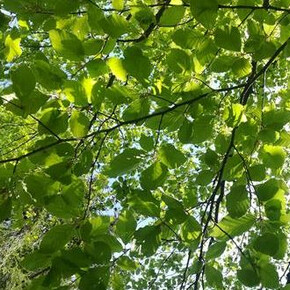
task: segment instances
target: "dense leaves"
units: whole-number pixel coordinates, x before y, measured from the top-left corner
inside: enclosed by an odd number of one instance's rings
[[[127,0],[98,1],[92,0],[0,0],[0,83],[0,245],[0,289],[239,289],[253,288],[286,289],[289,233],[289,132],[290,106],[287,74],[289,55],[289,1],[217,0]]]

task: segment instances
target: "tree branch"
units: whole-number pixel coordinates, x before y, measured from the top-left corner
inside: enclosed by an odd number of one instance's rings
[[[218,8],[221,9],[243,9],[260,10],[269,10],[280,11],[289,13],[290,11],[290,9],[286,8],[283,8],[270,5],[266,7],[264,6],[260,6],[242,5],[218,5]]]
[[[152,22],[149,26],[139,38],[133,39],[118,39],[117,42],[135,42],[137,43],[142,41],[148,38],[158,24],[163,14],[166,9],[166,5],[167,7],[169,5],[171,0],[165,0],[167,1],[163,4],[162,4],[160,9],[155,16],[155,22]]]

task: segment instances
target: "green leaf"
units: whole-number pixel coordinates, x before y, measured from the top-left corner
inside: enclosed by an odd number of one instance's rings
[[[91,259],[84,252],[81,248],[77,247],[72,247],[74,248],[71,248],[64,250],[61,251],[61,256],[62,260],[63,260],[73,265],[73,266],[77,266],[78,268],[82,268],[90,266],[92,263]]]
[[[133,193],[128,196],[128,205],[133,208],[136,212],[145,216],[158,217],[159,219],[160,215],[160,202],[157,201],[152,195],[150,191],[146,191],[136,190]]]
[[[5,107],[6,107],[6,109],[12,112],[16,115],[18,115],[24,118],[25,118],[30,114],[34,114],[38,112],[40,108],[44,106],[49,97],[43,94],[38,91],[33,91],[29,96],[29,97],[22,98],[21,100],[17,99],[13,100],[13,104],[11,103],[7,103]]]
[[[52,165],[48,167],[45,171],[52,179],[62,182],[64,184],[69,184],[71,181],[71,160],[66,160]]]
[[[271,199],[265,203],[265,212],[267,217],[271,220],[276,221],[274,220],[278,221],[280,220],[282,207],[282,203],[280,200],[276,199]]]
[[[182,19],[184,15],[185,11],[185,7],[179,6],[175,6],[177,7],[170,7],[165,10],[160,19],[159,24],[161,26],[174,26],[179,23]]]
[[[70,0],[64,0],[60,2],[58,1],[52,4],[54,4],[55,13],[58,15],[64,15],[77,10],[79,6],[79,3],[77,2],[71,3]]]
[[[103,31],[109,35],[113,38],[117,38],[126,33],[128,29],[128,23],[123,16],[117,14],[113,14],[105,18],[100,19],[100,21],[98,22]]]
[[[260,284],[260,280],[257,274],[254,270],[248,269],[237,270],[237,276],[238,278],[241,282],[243,284],[246,286],[251,287],[257,286]]]
[[[191,208],[197,205],[197,201],[198,199],[195,185],[194,184],[190,184],[185,188],[184,193],[182,198],[183,200],[184,207],[189,208]]]
[[[199,62],[203,65],[210,63],[215,56],[217,52],[218,49],[212,39],[205,39],[197,46],[196,56]]]
[[[5,196],[1,196],[0,203],[0,222],[1,222],[10,217],[12,209],[12,199],[9,197]]]
[[[107,88],[105,92],[101,90],[100,89],[100,94],[102,93],[106,93],[106,98],[115,105],[124,104],[128,104],[132,99],[136,98],[136,97],[133,91],[123,86],[120,86],[116,84],[115,83],[114,87],[108,89]],[[101,94],[99,97],[103,97]],[[97,83],[95,86],[96,87]]]
[[[97,216],[95,217],[90,219],[85,222],[80,229],[81,237],[84,241],[89,242],[92,240],[96,240],[97,237],[106,234],[108,231],[109,225],[110,227],[111,220],[109,216]]]
[[[234,103],[229,106],[231,107],[225,109],[224,114],[224,118],[227,122],[229,126],[234,127],[238,125],[242,122],[244,121],[244,106],[240,104]]]
[[[265,128],[260,131],[258,136],[261,141],[265,143],[269,143],[271,144],[276,142],[279,138],[279,134],[278,132],[274,130],[269,128]]]
[[[70,118],[69,123],[71,131],[74,137],[81,138],[87,135],[89,127],[90,121],[89,119],[84,113],[77,110],[73,110],[71,115]]]
[[[73,226],[68,224],[63,224],[65,225],[58,225],[49,230],[45,235],[41,242],[40,247],[40,252],[48,254],[53,253],[59,250],[60,250],[70,241],[74,234],[74,228]]]
[[[143,188],[147,190],[151,190],[155,189],[163,184],[167,176],[168,169],[167,168],[163,163],[159,162],[156,162],[150,166],[145,170],[141,173],[140,181],[142,188]]]
[[[34,71],[36,78],[37,82],[41,84],[44,88],[50,91],[51,90],[59,89],[63,83],[64,79],[66,79],[66,75],[61,69],[56,66],[54,66],[45,61],[41,60],[38,60],[34,62]]]
[[[280,286],[279,281],[279,277],[275,266],[271,264],[264,264],[260,269],[260,274],[262,285],[267,288],[272,289],[276,289]]]
[[[190,5],[191,11],[196,20],[201,23],[204,27],[208,29],[212,28],[215,24],[216,20],[218,7],[218,3],[217,0],[206,0],[202,1],[196,0],[190,0]]]
[[[93,156],[92,152],[88,149],[86,150],[84,150],[81,155],[78,162],[75,165],[73,170],[75,175],[78,176],[80,176],[86,173],[88,173],[91,167],[93,160]]]
[[[107,285],[109,280],[110,274],[109,267],[98,267],[89,270],[82,276],[79,285],[79,289],[82,290],[102,290],[107,289]]]
[[[168,65],[171,70],[177,73],[182,73],[186,71],[190,70],[191,64],[191,60],[189,56],[184,50],[178,49],[171,49],[166,59],[166,61]]]
[[[155,253],[159,246],[161,242],[161,230],[159,226],[151,226],[149,225],[144,227],[137,230],[134,235],[136,240],[136,243],[141,246],[142,250],[142,252],[145,256],[149,256]]]
[[[5,30],[10,21],[10,18],[4,14],[2,13],[0,13],[0,30],[3,31]]]
[[[276,47],[274,43],[269,41],[265,41],[265,40],[263,37],[260,39],[257,40],[262,42],[258,45],[256,47],[256,43],[254,43],[254,55],[253,55],[255,60],[258,61],[268,58],[269,58],[275,53]],[[248,51],[248,40],[245,44],[245,51]]]
[[[53,134],[51,135],[63,133],[67,130],[68,126],[68,116],[66,112],[63,112],[58,109],[49,107],[51,108],[46,109],[42,111],[40,119],[40,123],[38,125],[38,130],[40,134]]]
[[[22,54],[22,50],[20,45],[21,39],[22,38],[12,36],[10,33],[5,39],[5,48],[4,52],[6,57],[6,60],[9,62],[13,61],[16,57],[18,57]]]
[[[116,225],[116,234],[120,236],[124,242],[129,242],[137,226],[137,223],[133,215],[130,211],[124,211],[119,217],[117,222]]]
[[[212,180],[214,176],[214,173],[210,170],[204,170],[202,171],[198,174],[198,175],[196,179],[196,184],[204,186],[208,185]]]
[[[191,49],[197,46],[200,42],[202,37],[202,33],[198,31],[187,28],[183,29],[180,29],[175,31],[172,36],[172,40],[178,45],[182,48],[189,49]]]
[[[263,164],[256,164],[258,165],[254,165],[250,167],[249,168],[249,172],[250,176],[253,181],[262,181],[264,180],[266,176],[265,167]]]
[[[185,144],[192,143],[193,137],[193,123],[188,121],[187,118],[183,123],[178,132],[178,136],[181,143]]]
[[[281,130],[285,124],[286,125],[289,121],[290,117],[290,111],[282,110],[274,109],[276,110],[270,110],[263,113],[263,122],[265,127],[271,128],[275,130]]]
[[[51,43],[56,52],[58,53],[62,56],[70,60],[73,60],[78,61],[83,59],[84,57],[84,50],[82,44],[82,43],[74,34],[61,30],[51,30],[49,31],[49,35],[51,42]]]
[[[91,39],[87,40],[82,43],[84,51],[84,54],[88,56],[92,55],[96,55],[101,52],[102,48],[103,48],[104,42],[102,40],[98,39]]]
[[[211,245],[207,251],[206,255],[206,259],[214,259],[220,257],[222,255],[226,248],[226,242],[217,242],[212,245]]]
[[[73,103],[78,106],[84,106],[88,104],[88,99],[84,88],[80,82],[76,81],[69,80],[64,82],[64,86],[63,91],[69,101]]]
[[[118,10],[122,10],[124,7],[124,0],[112,0],[112,5],[114,9]]]
[[[242,78],[250,74],[252,69],[252,67],[249,59],[243,58],[238,58],[240,59],[236,59],[232,65],[232,70],[234,74],[235,75],[239,78]]]
[[[260,200],[262,201],[266,201],[274,197],[276,194],[285,192],[281,189],[278,180],[274,179],[269,179],[269,180],[262,184],[256,186],[256,190],[255,192]]]
[[[283,259],[287,251],[288,246],[287,237],[284,233],[279,233],[277,234],[279,241],[279,248],[275,255],[273,257],[276,259]]]
[[[34,199],[38,202],[43,205],[45,196],[52,195],[56,192],[58,191],[58,187],[50,178],[45,175],[37,173],[26,176],[25,180],[25,183],[27,191],[32,197]]]
[[[124,257],[119,257],[121,258],[117,260],[117,265],[122,269],[126,271],[133,271],[137,269],[138,265],[139,264],[128,257],[126,256],[122,256]]]
[[[124,69],[124,64],[123,60],[119,59],[120,58],[112,57],[114,58],[110,58],[107,62],[107,66],[108,65],[112,72],[116,77],[118,79],[122,81],[126,81],[127,77],[127,72],[125,68]]]
[[[101,27],[100,22],[104,17],[103,11],[99,8],[95,6],[91,5],[90,4],[90,9],[88,9],[88,22],[93,32],[98,34],[102,34],[104,33]]]
[[[198,118],[193,122],[193,127],[192,143],[194,144],[198,144],[203,142],[207,140],[212,136],[213,132],[213,128],[212,124],[213,118],[212,116],[202,116]]]
[[[152,10],[148,6],[142,5],[141,5],[135,10],[132,9],[132,14],[133,14],[135,19],[137,20],[139,25],[144,29],[147,29],[149,25],[155,21],[155,17]]]
[[[224,169],[224,179],[227,180],[231,181],[239,178],[242,177],[243,172],[244,170],[243,163],[240,157],[241,156],[235,155],[231,157],[229,157]]]
[[[167,129],[169,132],[173,132],[179,129],[182,124],[183,123],[185,118],[184,117],[182,112],[181,114],[181,110],[176,109],[176,110],[167,113],[162,117],[162,116],[158,116],[150,118],[146,121],[146,126],[151,129],[158,130],[158,129],[162,130]],[[162,118],[162,122],[161,123],[161,118]]]
[[[230,193],[226,196],[226,206],[230,216],[234,218],[238,218],[242,216],[248,211],[250,204],[248,193],[244,185],[239,185],[237,186],[232,186]]]
[[[135,46],[131,47],[128,47],[124,52],[125,59],[124,59],[123,63],[124,67],[127,72],[138,80],[143,81],[148,78],[151,72],[152,68],[152,66],[149,59],[145,56],[143,54],[142,50]]]
[[[16,70],[12,71],[11,76],[12,81],[13,85],[13,88],[16,94],[19,99],[23,99],[28,98],[34,89],[36,84],[36,81],[34,75],[32,71],[27,65],[23,64],[19,65]]]
[[[216,288],[223,288],[223,277],[221,272],[215,268],[211,266],[207,265],[206,264],[205,270],[205,274],[208,285],[209,285]]]
[[[148,115],[149,113],[150,108],[150,104],[148,98],[140,98],[136,100],[135,100],[125,109],[123,113],[123,117],[124,121],[134,120]]]
[[[50,196],[45,197],[45,206],[49,212],[58,217],[66,219],[73,218],[78,216],[82,214],[83,210],[82,209],[83,202],[83,198],[85,190],[83,182],[79,179],[80,180],[74,180],[67,186],[63,187],[63,190],[57,194]]]
[[[212,230],[211,232],[211,236],[220,240],[227,240],[233,237],[238,236],[249,230],[253,225],[255,221],[255,217],[251,214],[247,214],[239,218],[233,218],[229,216],[224,217]]]
[[[169,168],[175,168],[179,167],[186,162],[186,158],[183,153],[176,149],[173,145],[169,144],[164,144],[166,145],[162,145],[158,152],[158,156],[159,160]]]
[[[135,149],[125,149],[122,153],[115,157],[111,162],[109,167],[105,173],[109,176],[111,177],[115,177],[129,172],[137,168],[137,166],[142,162],[142,158],[143,151]]]
[[[154,140],[151,136],[147,136],[143,134],[142,134],[140,138],[140,142],[139,140],[140,145],[144,150],[149,151],[153,150],[154,148]]]
[[[112,290],[124,290],[125,288],[125,284],[123,275],[116,272],[114,272],[110,279]]]
[[[108,69],[105,61],[99,58],[91,61],[86,64],[86,67],[89,73],[89,74],[92,78],[97,77],[101,75],[105,75],[108,71]]]
[[[219,158],[218,154],[214,151],[210,149],[209,148],[203,156],[204,162],[211,168],[217,168],[219,165]]]
[[[262,159],[265,166],[273,169],[277,169],[283,166],[286,156],[286,154],[282,147],[278,146],[266,145],[264,145],[261,154]]]
[[[100,241],[96,240],[98,241],[93,241],[92,243],[88,244],[85,245],[85,253],[87,253],[92,259],[94,263],[102,265],[102,264],[106,264],[105,265],[110,261],[111,257],[111,247],[109,246],[109,242]]]
[[[221,57],[217,57],[213,62],[211,66],[212,71],[217,72],[217,73],[229,71],[233,66],[233,62],[235,61],[235,58],[231,56],[219,56]]]
[[[44,268],[50,265],[51,263],[51,258],[50,254],[43,253],[40,251],[35,251],[30,254],[26,255],[22,261],[21,260],[21,265],[26,269],[30,271],[35,271],[39,269]]]
[[[241,49],[241,38],[239,29],[237,27],[233,27],[227,26],[222,29],[220,28],[216,29],[215,34],[215,41],[216,45],[227,50],[236,51],[240,51]]]
[[[278,236],[272,233],[264,233],[263,235],[256,238],[254,242],[254,246],[255,250],[267,255],[274,256],[277,252],[279,249],[279,241]]]
[[[193,216],[189,216],[186,221],[182,224],[181,228],[181,232],[180,234],[182,239],[187,242],[189,243],[199,238],[201,234],[201,230],[202,230],[200,225]]]
[[[168,207],[166,211],[165,218],[167,220],[171,223],[174,224],[180,224],[184,222],[187,218],[187,216],[186,214],[182,203],[176,199],[168,195],[163,194],[162,197],[162,199]]]

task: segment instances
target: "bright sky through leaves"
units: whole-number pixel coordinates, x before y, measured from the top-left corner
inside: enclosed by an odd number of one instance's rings
[[[0,0],[0,40],[1,44],[0,91],[0,289],[78,289],[82,290],[163,289],[289,289],[289,224],[289,127],[290,113],[289,90],[289,0],[126,0],[100,1],[92,0]]]

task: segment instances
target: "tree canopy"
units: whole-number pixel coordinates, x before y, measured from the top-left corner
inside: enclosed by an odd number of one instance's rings
[[[289,225],[288,191],[290,138],[289,133],[290,108],[288,84],[290,20],[289,0],[72,0],[0,0],[1,84],[0,93],[0,266],[0,289],[99,289],[247,289],[287,289]]]

